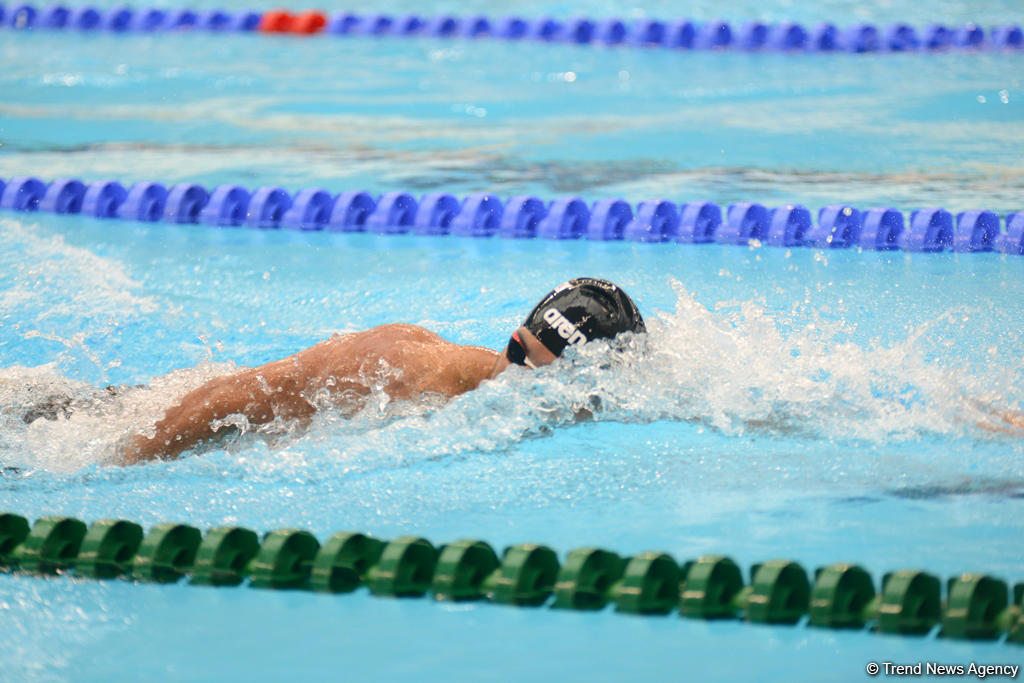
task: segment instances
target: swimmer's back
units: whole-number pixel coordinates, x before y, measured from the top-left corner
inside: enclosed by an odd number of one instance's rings
[[[411,399],[428,392],[449,397],[474,389],[490,372],[497,356],[496,352],[482,347],[464,346],[447,341],[435,333],[419,326],[405,323],[394,323],[379,326],[359,333],[335,336],[296,355],[300,363],[309,363],[317,368],[309,374],[325,381],[329,378],[343,390],[342,384],[358,391],[358,387],[382,389],[394,399]]]

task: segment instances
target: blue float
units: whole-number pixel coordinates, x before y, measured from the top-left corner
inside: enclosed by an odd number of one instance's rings
[[[847,205],[831,205],[818,210],[818,224],[808,235],[808,241],[814,246],[821,248],[848,248],[859,244],[863,225],[863,214],[857,209]]]
[[[962,212],[957,215],[956,226],[952,245],[955,252],[985,252],[994,250],[995,242],[1000,233],[1000,223],[999,218],[994,212],[983,210],[971,210]]]
[[[927,208],[912,212],[908,228],[901,236],[900,247],[906,251],[919,252],[938,252],[952,246],[953,238],[953,216],[947,211],[940,208]]]
[[[596,25],[594,34],[596,40],[607,45],[619,45],[626,41],[628,34],[628,30],[625,24],[621,20],[612,18],[601,21]]]
[[[418,206],[414,197],[408,193],[396,192],[390,192],[382,195],[375,208],[366,221],[366,230],[381,234],[401,234],[409,232],[413,224]]]
[[[904,230],[904,216],[900,211],[890,208],[872,208],[862,214],[862,225],[858,247],[875,250],[894,250],[899,248],[901,236]]]
[[[681,49],[692,49],[695,44],[697,30],[695,24],[689,20],[682,19],[673,22],[666,28],[666,46],[670,48]]]
[[[563,34],[566,41],[581,44],[588,44],[594,40],[597,26],[594,22],[587,18],[583,17],[576,17],[569,20],[563,30]]]
[[[166,17],[164,27],[170,30],[188,30],[194,28],[198,20],[198,14],[192,10],[186,9],[179,9],[177,10],[171,10]]]
[[[238,11],[231,15],[232,18],[229,27],[229,31],[242,32],[254,32],[258,27],[262,19],[262,15],[258,13],[249,11]]]
[[[232,30],[233,16],[225,11],[215,9],[206,11],[199,14],[197,21],[197,27],[200,29],[215,32],[219,32]]]
[[[716,243],[746,245],[752,240],[764,241],[767,237],[770,223],[767,209],[763,205],[756,203],[737,203],[729,206],[726,212],[726,219],[716,232],[715,239]]]
[[[723,21],[711,21],[700,26],[695,39],[695,47],[702,49],[718,49],[730,47],[733,39],[732,30],[729,24]]]
[[[258,189],[252,194],[247,210],[245,224],[250,227],[267,229],[278,228],[283,215],[292,206],[292,196],[281,187],[265,186]]]
[[[330,220],[335,198],[326,190],[319,188],[303,189],[295,195],[292,205],[283,215],[281,221],[281,227],[300,230],[322,230],[327,226]]]
[[[500,227],[504,210],[504,206],[498,197],[490,194],[478,193],[466,197],[457,216],[453,219],[449,228],[450,234],[471,237],[488,237],[497,233]]]
[[[104,13],[101,22],[101,28],[108,31],[115,32],[124,32],[130,29],[133,13],[131,8],[122,6],[112,8]]]
[[[459,29],[459,35],[468,38],[477,38],[491,35],[493,28],[489,18],[482,16],[475,16],[468,19],[462,23]]]
[[[163,216],[167,201],[168,192],[165,186],[159,183],[147,182],[134,183],[128,191],[125,200],[117,207],[116,216],[121,219],[149,222],[159,221]]]
[[[7,184],[0,199],[0,208],[21,211],[37,211],[40,201],[44,198],[47,188],[47,184],[35,177],[12,177]]]
[[[716,234],[722,222],[722,215],[720,207],[716,204],[711,202],[689,202],[681,205],[679,225],[676,237],[677,242],[700,244],[714,242]]]
[[[451,194],[443,193],[430,193],[422,197],[415,214],[412,231],[414,234],[427,235],[444,235],[449,233],[452,222],[459,213],[461,206],[461,202]]]
[[[651,47],[663,45],[666,41],[667,35],[667,27],[664,22],[652,19],[643,19],[636,22],[630,34],[629,42],[633,45],[645,47]]]
[[[450,15],[442,15],[428,20],[423,30],[428,35],[436,37],[449,38],[458,34],[460,23],[458,18]]]
[[[767,237],[765,241],[769,245],[781,247],[796,247],[804,245],[812,224],[811,215],[808,209],[800,205],[789,205],[773,209],[770,213],[770,223]]]
[[[418,15],[412,14],[408,14],[399,17],[396,21],[394,30],[398,35],[407,36],[414,35],[418,33],[422,30],[426,23],[424,19]]]
[[[246,188],[236,185],[225,184],[214,188],[206,205],[200,213],[199,221],[204,224],[216,226],[240,226],[245,222],[251,197],[250,193]]]
[[[637,208],[636,214],[626,227],[624,231],[624,239],[639,242],[665,242],[674,239],[677,234],[679,222],[678,208],[673,202],[666,200],[650,200],[640,202]]]
[[[8,24],[12,29],[21,30],[30,29],[35,26],[38,14],[37,10],[34,6],[26,4],[16,6],[12,9],[8,20]]]
[[[328,224],[328,229],[337,232],[364,232],[366,225],[366,220],[376,207],[376,200],[368,193],[361,191],[346,191],[338,195],[335,201]]]
[[[340,35],[348,35],[356,32],[362,20],[360,16],[354,14],[349,12],[338,12],[329,16],[326,32],[331,34]]]
[[[116,218],[118,209],[127,197],[127,192],[121,184],[115,181],[98,181],[88,184],[83,200],[81,213],[87,216],[106,219]]]
[[[50,183],[43,198],[39,201],[38,210],[60,214],[76,214],[81,212],[86,187],[79,179],[61,178]]]
[[[958,28],[955,32],[953,38],[953,44],[958,47],[966,49],[980,49],[985,47],[986,39],[986,35],[984,29],[972,23],[969,23]]]
[[[774,25],[769,32],[768,43],[768,47],[778,50],[787,51],[791,51],[802,50],[806,48],[809,40],[809,35],[806,29],[799,24],[786,22]]]
[[[156,31],[162,28],[166,20],[166,12],[160,9],[153,8],[142,10],[134,14],[130,25],[131,31],[150,32]]]
[[[498,230],[498,235],[505,238],[535,238],[537,227],[546,214],[546,206],[541,200],[535,197],[522,195],[510,198],[504,208]]]
[[[71,11],[68,7],[58,4],[48,6],[42,10],[37,21],[38,25],[42,28],[51,29],[63,29],[67,27],[71,15]]]
[[[1019,49],[1024,47],[1024,32],[1019,26],[1010,24],[997,27],[993,30],[992,42],[997,48],[1004,49]]]
[[[923,47],[928,50],[940,50],[948,48],[952,44],[954,36],[953,32],[945,26],[940,24],[931,24],[924,29],[922,41]]]
[[[496,35],[501,38],[512,40],[518,40],[524,38],[530,26],[525,19],[517,16],[510,16],[500,20],[496,29]]]
[[[814,26],[811,31],[809,39],[809,49],[817,51],[829,52],[839,49],[840,43],[840,36],[838,28],[834,25],[826,22],[822,22]]]
[[[170,188],[168,194],[163,217],[165,222],[181,224],[193,224],[198,222],[200,213],[209,201],[209,193],[203,186],[195,184],[181,183]]]
[[[1024,255],[1024,212],[1008,214],[1006,218],[1006,231],[999,235],[994,246],[1001,253],[1017,255]]]
[[[563,240],[568,239],[578,239],[585,234],[591,213],[587,205],[582,199],[575,197],[567,197],[553,201],[549,207],[546,215],[539,223],[537,227],[537,236],[542,238]]]
[[[760,50],[767,46],[769,35],[769,28],[765,23],[753,21],[747,22],[740,27],[738,39],[738,48],[745,50]]]
[[[588,239],[604,241],[623,239],[625,228],[633,218],[632,208],[628,202],[617,198],[611,198],[598,201],[593,204],[587,226],[586,235]]]
[[[914,28],[906,24],[898,24],[889,25],[886,30],[882,42],[882,46],[886,49],[897,52],[912,51],[919,49],[920,45],[920,40]]]
[[[853,25],[848,27],[841,33],[840,44],[846,51],[857,53],[876,52],[880,49],[881,41],[877,27],[871,24],[862,23]]]
[[[364,34],[374,36],[383,36],[393,31],[395,23],[392,16],[381,14],[367,17],[354,27],[355,31]]]
[[[100,26],[102,19],[100,12],[95,8],[88,6],[83,6],[73,10],[68,20],[68,26],[74,29],[82,31],[90,31],[95,30]]]
[[[558,41],[563,25],[552,17],[542,17],[533,21],[530,25],[527,34],[527,38],[544,42]]]

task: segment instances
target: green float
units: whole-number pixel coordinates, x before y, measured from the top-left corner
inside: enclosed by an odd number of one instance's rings
[[[504,553],[501,564],[484,582],[483,586],[490,601],[499,604],[522,606],[539,606],[546,602],[551,594],[559,572],[560,566],[555,552],[547,546],[534,544],[520,544],[507,548]]]
[[[1005,582],[985,575],[968,573],[950,580],[947,591],[948,599],[942,622],[942,636],[952,638],[978,640],[993,640],[1001,635],[1000,618],[1009,605],[1009,589]]]
[[[709,555],[684,565],[679,607],[681,614],[687,617],[705,619],[735,618],[739,610],[736,602],[744,586],[741,571],[737,564],[730,558],[718,555]]]
[[[320,548],[313,562],[310,580],[311,587],[316,591],[336,593],[353,591],[364,581],[367,571],[379,562],[384,546],[382,541],[360,533],[340,532],[335,534]]]
[[[142,527],[134,522],[123,520],[101,520],[92,524],[83,540],[76,564],[75,570],[77,575],[99,579],[109,579],[127,574],[132,569],[132,562],[141,544],[144,535]]]
[[[143,540],[132,564],[132,577],[140,581],[162,583],[174,583],[191,570],[201,539],[201,532],[196,528],[185,524],[163,523],[153,527]]]
[[[846,564],[836,564],[817,571],[815,583],[810,597],[810,623],[815,626],[830,628],[851,629],[862,628],[869,619],[868,612],[875,597],[875,590],[870,576],[861,566]]]
[[[468,600],[477,600],[484,597],[483,581],[498,568],[499,562],[496,554],[490,545],[484,542],[475,540],[461,540],[444,547],[438,559],[431,588],[437,599],[457,601]]]
[[[570,552],[558,575],[553,591],[555,599],[552,607],[559,608],[581,610],[597,610],[605,607],[610,598],[610,590],[613,584],[622,577],[624,566],[623,560],[616,553],[594,548],[582,548]]]
[[[611,594],[617,611],[636,614],[667,614],[675,608],[680,598],[680,570],[675,560],[665,553],[645,552],[631,558],[626,564],[622,579],[612,585]]]
[[[403,536],[387,544],[384,548],[379,563],[368,571],[366,580],[371,592],[376,595],[400,597],[412,597],[424,595],[430,587],[437,560],[437,551],[431,543],[425,539],[412,536]]]
[[[314,558],[320,547],[319,541],[310,533],[302,530],[285,529],[272,532],[267,535],[255,558],[249,566],[252,585],[258,588],[284,589],[307,588]]]
[[[810,587],[806,573],[799,564],[785,560],[774,560],[752,567],[753,578],[746,600],[746,616],[749,621],[757,623],[780,624],[795,624],[809,609]]]
[[[85,523],[77,519],[64,517],[44,517],[37,520],[25,540],[15,551],[19,568],[25,572],[48,574],[55,574],[71,567],[74,563],[87,530]]]
[[[197,585],[222,586],[237,586],[245,580],[247,567],[250,562],[258,553],[260,546],[258,535],[254,531],[241,527],[225,526],[211,529],[201,543],[197,551],[190,582]]]
[[[30,527],[25,517],[4,512],[0,517],[0,568],[9,568],[14,566],[17,561],[15,551],[18,546],[23,543],[30,531]]]
[[[911,635],[922,635],[927,633],[939,622],[941,615],[940,592],[940,583],[938,578],[925,572],[917,570],[902,570],[884,575],[882,593],[878,608],[878,628],[881,632]]]

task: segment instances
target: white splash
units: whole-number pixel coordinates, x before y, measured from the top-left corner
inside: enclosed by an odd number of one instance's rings
[[[26,305],[39,312],[34,318],[38,322],[65,315],[87,316],[97,318],[116,316],[121,318],[131,315],[154,313],[160,308],[154,297],[136,295],[132,292],[140,288],[141,284],[132,279],[120,261],[100,256],[87,249],[69,244],[61,235],[46,235],[38,224],[28,224],[9,218],[0,218],[0,249],[6,279],[13,285],[0,291],[0,309],[7,310]],[[52,296],[56,291],[61,297]]]

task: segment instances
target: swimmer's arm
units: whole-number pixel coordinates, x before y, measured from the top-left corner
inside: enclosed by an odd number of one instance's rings
[[[231,415],[241,414],[252,424],[264,424],[275,419],[308,419],[316,410],[301,394],[308,384],[309,378],[303,370],[299,355],[257,368],[214,379],[188,394],[176,405],[168,409],[163,419],[156,423],[154,436],[150,437],[142,434],[133,436],[121,454],[122,464],[131,464],[159,458],[172,458],[230,427],[226,425],[213,425]]]

